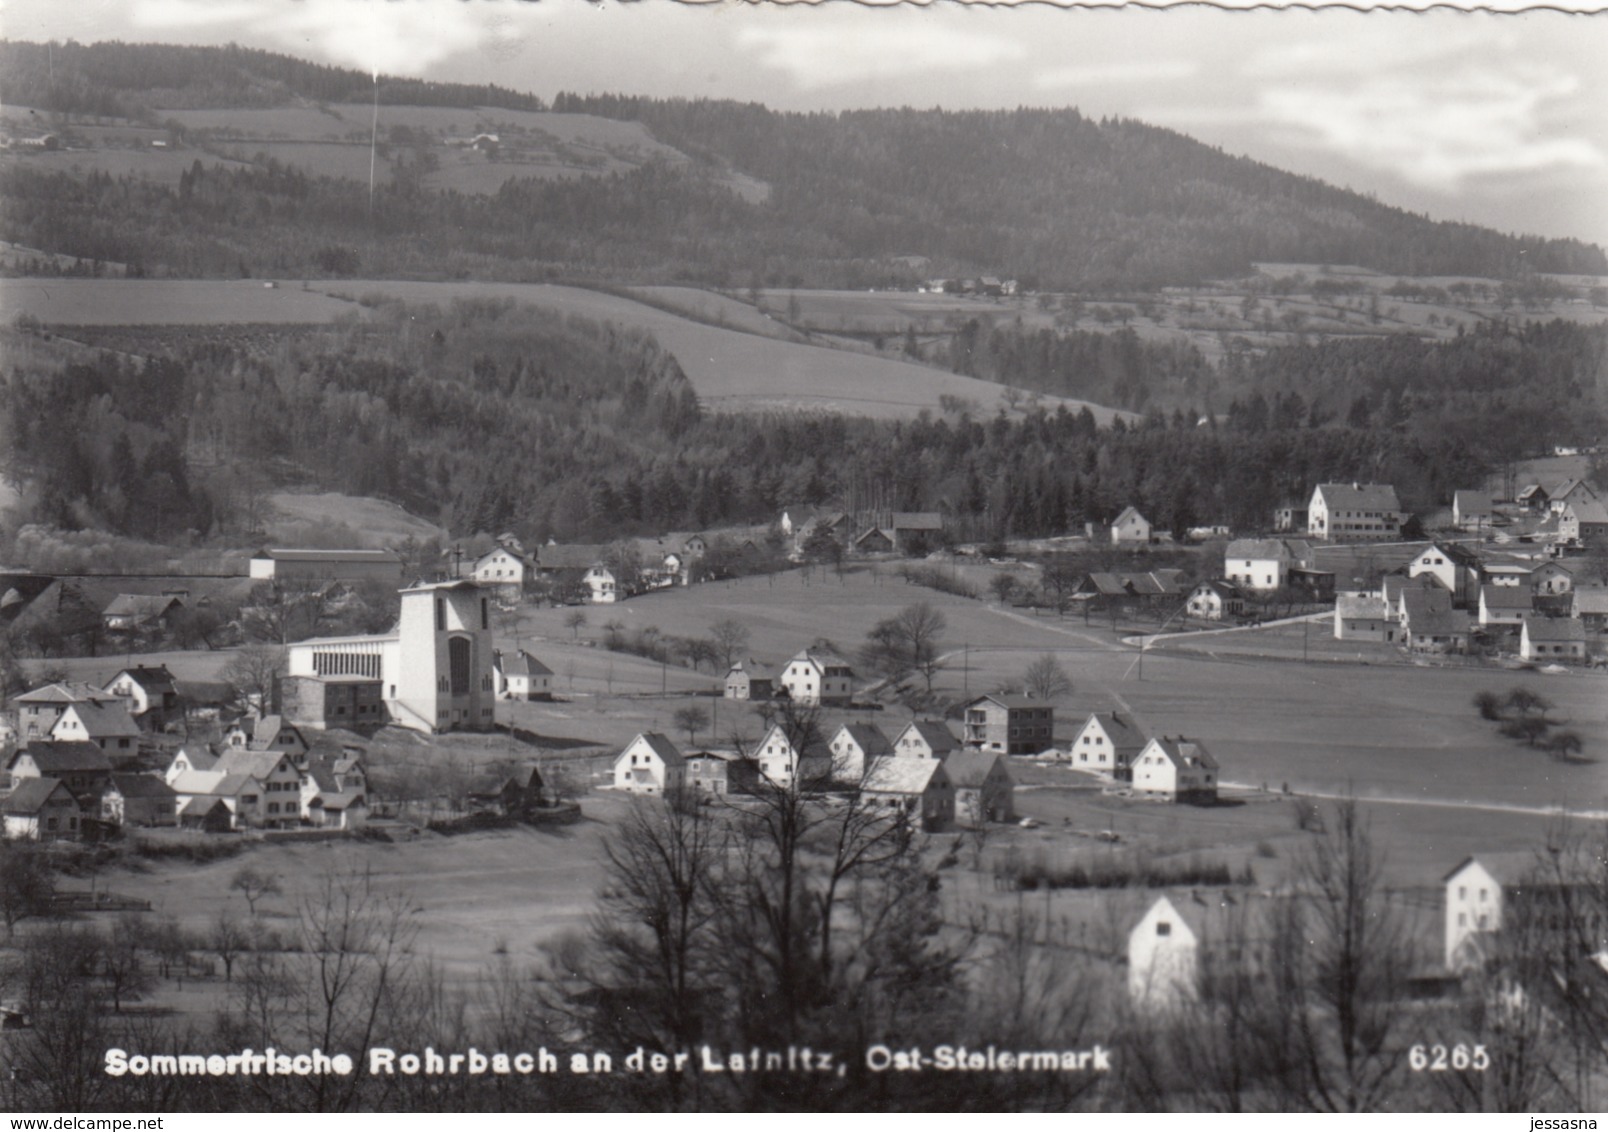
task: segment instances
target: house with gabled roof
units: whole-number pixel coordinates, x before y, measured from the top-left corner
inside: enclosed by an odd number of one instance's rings
[[[1588,482],[1579,479],[1567,478],[1553,485],[1547,492],[1547,507],[1554,514],[1561,515],[1568,506],[1576,506],[1599,500],[1596,491]]]
[[[692,790],[704,794],[722,796],[732,793],[748,793],[758,776],[758,768],[739,751],[723,749],[701,749],[685,753],[687,783]]]
[[[1555,938],[1573,952],[1608,955],[1608,920],[1590,914],[1593,898],[1588,885],[1571,882],[1558,875],[1556,867],[1533,852],[1482,852],[1464,859],[1441,879],[1444,892],[1443,959],[1449,971],[1458,972],[1480,967],[1493,957],[1498,934],[1508,925],[1523,922],[1525,931]]]
[[[1189,616],[1207,620],[1225,620],[1242,616],[1246,609],[1246,596],[1235,583],[1220,579],[1203,582],[1196,586],[1186,600],[1186,610]]]
[[[843,782],[857,782],[864,776],[866,768],[876,759],[895,754],[893,745],[882,731],[873,724],[855,723],[842,725],[828,743],[833,758],[833,777]]]
[[[50,738],[60,741],[89,741],[110,754],[132,757],[138,753],[139,728],[120,702],[80,702],[67,705],[50,731]]]
[[[1403,516],[1395,489],[1392,485],[1353,483],[1322,483],[1315,488],[1308,506],[1308,537],[1332,541],[1383,541],[1399,538]]]
[[[1302,540],[1245,538],[1229,541],[1224,552],[1224,579],[1248,590],[1270,592],[1287,584],[1292,569],[1312,565],[1311,545]]]
[[[6,767],[12,785],[33,778],[48,778],[59,781],[79,799],[88,799],[98,795],[112,774],[112,764],[105,751],[96,744],[85,741],[63,741],[33,740],[12,755]]]
[[[1152,525],[1134,506],[1130,505],[1125,507],[1111,524],[1111,542],[1117,545],[1148,545],[1152,540]]]
[[[524,585],[532,573],[530,563],[516,550],[506,545],[497,545],[474,561],[469,574],[471,578],[497,595],[500,600],[517,602],[523,594]]]
[[[940,760],[961,747],[960,742],[943,722],[917,719],[910,722],[892,741],[893,752],[896,757],[935,759]]]
[[[46,738],[68,706],[77,703],[115,704],[117,698],[90,684],[70,681],[51,683],[13,697],[11,702],[17,713],[17,733],[22,742]]]
[[[101,820],[117,826],[160,827],[173,826],[178,823],[176,793],[163,778],[153,774],[131,773],[113,773],[100,793],[98,815]]]
[[[1368,592],[1336,594],[1334,618],[1334,638],[1342,640],[1360,640],[1396,643],[1400,622],[1391,614],[1389,603],[1383,595]]]
[[[661,795],[677,791],[685,786],[686,765],[683,755],[671,740],[660,732],[639,733],[622,751],[614,763],[614,783],[616,789],[631,793],[650,795]]]
[[[1580,587],[1573,590],[1570,615],[1581,622],[1588,631],[1601,632],[1608,628],[1608,587]]]
[[[1483,627],[1511,626],[1517,627],[1534,614],[1533,597],[1527,587],[1487,584],[1481,586],[1478,610],[1478,623]]]
[[[503,698],[514,700],[551,700],[553,671],[541,661],[525,650],[521,649],[511,656],[506,656],[500,649],[494,652],[494,670],[497,674],[499,695]]]
[[[151,666],[137,666],[120,670],[104,687],[104,691],[122,701],[128,714],[150,729],[160,729],[179,709],[179,695],[174,675],[163,665]]]
[[[1454,608],[1470,608],[1477,604],[1482,574],[1480,557],[1474,551],[1458,543],[1445,541],[1432,544],[1420,552],[1407,564],[1408,578],[1431,577],[1451,594]]]
[[[175,612],[186,607],[182,598],[174,594],[125,594],[117,594],[102,612],[102,625],[108,632],[131,633],[165,627]]]
[[[826,741],[816,734],[812,733],[798,740],[790,737],[783,726],[772,725],[755,746],[749,756],[757,765],[761,778],[777,786],[811,788],[824,784],[834,776],[834,755]]]
[[[1132,781],[1132,763],[1147,744],[1147,739],[1132,719],[1115,712],[1096,712],[1091,714],[1073,739],[1069,750],[1071,763],[1075,769],[1095,772],[1117,781]]]
[[[1179,802],[1213,802],[1218,794],[1218,763],[1201,741],[1180,736],[1172,737],[1161,736],[1150,740],[1132,763],[1132,782],[1136,792]]]
[[[988,694],[973,700],[964,707],[962,741],[966,746],[1008,755],[1038,754],[1053,745],[1054,706],[1046,701],[1020,695]]]
[[[957,824],[969,828],[978,828],[990,822],[1008,822],[1014,820],[1014,782],[1007,765],[1007,758],[994,752],[972,749],[963,749],[952,752],[944,758],[942,765],[954,791],[954,819]]]
[[[402,579],[403,564],[400,556],[391,550],[352,549],[264,548],[253,555],[249,563],[249,576],[254,579],[359,582],[372,579],[397,585]]]
[[[1525,620],[1521,630],[1519,656],[1526,661],[1582,661],[1586,654],[1586,633],[1581,622],[1572,618],[1533,617]]]
[[[820,649],[806,648],[791,658],[783,668],[777,682],[786,691],[791,702],[800,705],[845,705],[852,702],[854,673],[848,661],[833,653]]]
[[[937,760],[890,757],[876,760],[866,772],[860,791],[862,804],[869,809],[902,813],[928,831],[940,831],[953,825],[955,817],[955,792],[943,762]]]
[[[79,802],[60,780],[48,777],[37,777],[21,780],[0,803],[0,815],[6,840],[48,841],[53,840],[76,840],[80,837],[83,813]]]
[[[1404,615],[1402,625],[1406,647],[1412,651],[1438,653],[1466,653],[1470,645],[1472,630],[1472,619],[1466,611],[1441,608],[1426,595],[1409,590],[1404,593]]]
[[[1275,908],[1244,892],[1190,890],[1158,896],[1128,934],[1128,995],[1133,1006],[1151,1016],[1168,1014],[1201,999],[1220,1003],[1234,996],[1249,982],[1264,978]]]
[[[726,675],[724,685],[724,698],[748,701],[769,701],[773,695],[773,680],[759,663],[750,657],[733,663]]]
[[[1452,507],[1453,525],[1458,528],[1477,532],[1490,525],[1494,513],[1489,491],[1458,490],[1453,493]]]
[[[247,750],[232,748],[221,753],[211,773],[221,776],[221,783],[230,783],[237,777],[243,777],[255,785],[255,789],[221,790],[215,792],[233,794],[237,801],[233,807],[238,824],[271,829],[294,828],[300,824],[302,813],[302,773],[290,754],[279,749]]]
[[[203,744],[187,744],[177,751],[163,772],[164,780],[171,785],[178,776],[190,771],[208,771],[215,768],[218,755]]]
[[[1608,538],[1608,507],[1594,497],[1565,503],[1558,513],[1558,535],[1563,541],[1586,543]]]

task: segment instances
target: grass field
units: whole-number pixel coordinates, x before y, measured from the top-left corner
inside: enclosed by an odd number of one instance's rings
[[[233,323],[292,324],[324,323],[357,309],[354,304],[314,290],[303,290],[298,282],[284,282],[270,289],[261,279],[196,281],[8,278],[0,281],[0,306],[10,319],[24,314],[51,326],[114,325],[221,325]]]
[[[70,150],[22,154],[10,153],[0,158],[0,170],[12,165],[52,173],[71,173],[84,176],[91,172],[103,172],[115,178],[127,176],[173,186],[178,184],[181,176],[199,159],[206,166],[228,170],[248,167],[243,163],[192,150],[141,150],[122,148],[106,148],[91,150]]]
[[[449,537],[442,528],[411,514],[395,503],[370,497],[351,496],[338,493],[306,493],[279,492],[269,495],[269,501],[277,513],[277,518],[269,524],[269,534],[278,539],[282,532],[292,532],[309,524],[342,525],[358,533],[366,546],[382,547],[410,538],[422,541],[434,538],[446,541]]]

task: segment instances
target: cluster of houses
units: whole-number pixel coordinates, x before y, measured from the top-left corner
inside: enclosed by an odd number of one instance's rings
[[[919,720],[910,722],[892,741],[875,724],[843,724],[829,740],[816,734],[800,739],[781,724],[773,724],[749,750],[705,749],[684,753],[660,733],[642,733],[623,749],[614,764],[614,788],[630,793],[652,795],[689,791],[712,796],[755,794],[768,787],[858,793],[867,806],[905,813],[930,831],[1014,820],[1014,785],[1003,751],[989,747],[1006,745],[981,729],[964,743],[942,722]],[[1014,707],[1010,697],[987,697],[966,707],[969,731],[975,709],[978,727],[987,728],[986,719],[1007,717]],[[1047,718],[1054,710],[1035,701],[1031,710]]]
[[[1114,711],[1091,713],[1065,752],[1056,756],[1076,769],[1131,788],[1134,795],[1178,802],[1209,803],[1216,802],[1221,779],[1218,761],[1198,738],[1163,736],[1147,737],[1132,719]]]
[[[1445,540],[1431,543],[1383,579],[1379,590],[1340,593],[1336,598],[1333,635],[1337,639],[1388,642],[1413,652],[1467,653],[1478,640],[1514,652],[1523,660],[1579,662],[1587,658],[1590,638],[1601,633],[1608,618],[1608,587],[1576,585],[1574,568],[1560,560],[1522,558]]]
[[[1608,987],[1608,915],[1587,886],[1549,875],[1533,854],[1497,852],[1467,857],[1440,879],[1440,923],[1437,962],[1426,965],[1421,976],[1441,985],[1501,959],[1500,932],[1522,923],[1532,934],[1520,946],[1528,954],[1541,938],[1550,937],[1571,954],[1583,948],[1591,960],[1574,972],[1574,977],[1599,978]],[[1201,999],[1223,1001],[1247,980],[1263,976],[1272,901],[1298,899],[1295,894],[1265,896],[1197,891],[1158,897],[1129,932],[1127,951],[1129,998],[1141,1010],[1162,1013]],[[1547,972],[1528,989],[1509,981],[1509,991],[1546,992],[1553,972]]]
[[[750,658],[736,661],[728,670],[724,684],[724,698],[760,702],[783,699],[802,706],[847,706],[853,703],[855,674],[849,661],[834,653],[820,648],[806,648],[787,661],[773,676],[758,662]]]
[[[104,748],[88,740],[34,739],[19,747],[7,763],[0,815],[7,840],[90,840],[118,827],[182,826],[214,831],[241,829],[356,828],[366,818],[368,789],[359,749],[321,742],[275,716],[264,716],[230,730],[220,751],[197,745],[181,748],[161,774],[139,770],[138,752]],[[73,692],[60,684],[39,692]]]

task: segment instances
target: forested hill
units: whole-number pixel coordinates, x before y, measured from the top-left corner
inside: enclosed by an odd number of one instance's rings
[[[341,270],[580,278],[671,278],[717,285],[870,286],[905,283],[922,276],[999,275],[1048,289],[1151,286],[1248,273],[1253,261],[1357,264],[1391,274],[1512,276],[1521,270],[1608,275],[1604,250],[1578,241],[1509,236],[1468,224],[1439,222],[1131,120],[1090,120],[1073,109],[953,112],[900,109],[811,114],[775,112],[757,104],[560,94],[550,110],[642,123],[661,141],[691,158],[584,178],[580,187],[526,176],[537,167],[513,165],[500,190],[477,195],[431,187],[431,155],[445,140],[415,128],[406,135],[415,159],[383,188],[371,213],[365,187],[323,176],[286,180],[272,161],[236,176],[220,205],[208,208],[173,185],[145,197],[101,183],[87,192],[23,159],[4,170],[0,236],[67,254],[212,274],[266,253],[272,270],[288,274],[338,274]],[[369,75],[238,47],[0,44],[0,101],[68,115],[116,115],[161,125],[166,111],[204,107],[244,109],[367,100],[376,89]],[[381,78],[377,93],[385,104],[547,110],[539,99],[504,89]],[[299,218],[298,250],[272,249],[253,228],[280,210]],[[762,198],[732,191],[731,173],[757,178],[770,188]],[[214,141],[192,129],[184,143],[200,157]],[[326,253],[336,244],[364,245],[360,259]]]

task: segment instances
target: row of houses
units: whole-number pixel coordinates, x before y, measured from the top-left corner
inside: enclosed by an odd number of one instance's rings
[[[1608,588],[1576,586],[1573,568],[1555,559],[1534,560],[1481,552],[1463,544],[1442,541],[1415,552],[1408,562],[1383,578],[1379,590],[1342,593],[1335,598],[1334,638],[1392,643],[1411,651],[1457,653],[1469,651],[1475,634],[1516,636],[1518,656],[1526,660],[1584,660],[1591,633],[1601,632],[1608,617]]]
[[[1572,955],[1582,950],[1592,960],[1572,970],[1572,979],[1589,978],[1608,991],[1608,918],[1588,887],[1551,874],[1531,853],[1484,853],[1466,858],[1439,879],[1438,963],[1421,973],[1438,979],[1488,967],[1501,956],[1500,933],[1522,922],[1527,932],[1524,950],[1544,962],[1546,951]],[[1195,892],[1159,896],[1130,930],[1127,942],[1129,996],[1134,1005],[1151,1012],[1166,1012],[1202,998],[1224,1000],[1248,979],[1262,978],[1267,968],[1274,902],[1300,899],[1297,893],[1266,896]],[[1535,993],[1548,989],[1553,971],[1527,989],[1509,984],[1508,990]],[[1561,984],[1580,994],[1581,986],[1572,981]]]
[[[661,795],[687,790],[710,796],[755,794],[767,787],[856,792],[870,808],[903,812],[929,830],[1014,820],[1014,782],[1002,753],[962,743],[944,724],[932,721],[913,721],[893,739],[872,724],[845,724],[828,740],[816,735],[798,738],[776,724],[749,750],[699,750],[683,754],[669,738],[656,732],[638,735],[614,761],[614,783],[617,790],[644,795]]]
[[[770,675],[764,665],[750,657],[731,664],[724,681],[723,694],[726,699],[759,702],[783,699],[802,706],[847,706],[853,702],[855,674],[851,664],[841,656],[824,649],[811,647],[802,650]]]
[[[827,536],[844,549],[869,554],[896,553],[915,553],[932,548],[943,537],[944,518],[939,512],[903,512],[887,510],[867,510],[855,512],[795,504],[781,508],[777,525],[793,557],[801,556],[812,539]]]
[[[1057,755],[1076,769],[1111,781],[1130,785],[1135,794],[1179,802],[1208,803],[1217,800],[1220,783],[1220,763],[1199,739],[1165,736],[1147,737],[1131,718],[1114,711],[1091,713],[1065,752]]]

